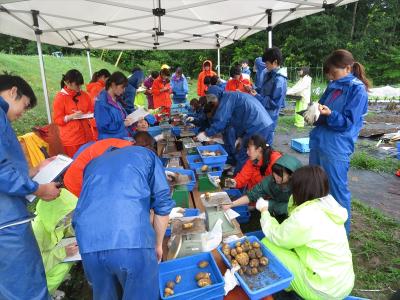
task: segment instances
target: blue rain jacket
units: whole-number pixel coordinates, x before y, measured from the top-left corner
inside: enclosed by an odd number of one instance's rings
[[[224,92],[224,90],[221,86],[215,85],[210,85],[206,93],[207,94],[213,94],[219,98],[221,97],[223,92]]]
[[[186,77],[182,74],[182,76],[178,79],[174,73],[171,78],[170,85],[172,89],[174,99],[186,99],[186,95],[188,94],[188,85]]]
[[[262,61],[262,57],[257,57],[254,62],[256,70],[256,77],[255,84],[257,92],[259,92],[261,89],[263,81],[264,76],[266,72],[266,66],[264,62]]]
[[[124,138],[129,136],[128,132],[124,124],[124,121],[127,115],[125,111],[119,103],[115,103],[111,98],[106,90],[103,90],[98,96],[95,105],[94,118],[95,116],[98,133],[98,138],[99,140],[107,138]]]
[[[170,196],[170,190],[162,163],[153,151],[137,146],[132,146],[107,152],[90,162],[86,168],[84,174],[83,186],[73,218],[73,224],[81,253],[88,253],[106,250],[137,248],[154,248],[156,243],[154,230],[150,222],[150,209],[154,209],[156,215],[167,216],[175,205]]]
[[[342,161],[349,161],[351,155],[354,151],[354,145],[357,139],[363,124],[363,118],[368,109],[368,96],[365,85],[357,78],[352,74],[335,81],[331,81],[318,103],[328,106],[332,112],[329,117],[321,115],[316,123],[316,127],[310,132],[310,148]]]
[[[29,176],[29,170],[27,162],[14,131],[7,117],[7,113],[9,106],[7,102],[0,96],[0,227],[19,221],[26,220],[32,216],[27,209],[27,201],[25,197],[38,189],[38,183],[34,182]]]
[[[204,112],[203,108],[201,108],[196,111],[194,111],[188,114],[188,116],[190,116],[194,118],[194,120],[190,123],[192,123],[197,127],[199,127],[199,130],[202,131],[209,127],[209,121],[205,113]]]
[[[234,129],[237,137],[249,137],[252,135],[262,131],[272,124],[272,120],[260,103],[254,97],[249,94],[238,92],[224,92],[219,99],[219,105],[211,121],[211,126],[205,131],[208,136],[213,136],[218,133],[223,132],[230,124]]]
[[[122,98],[126,106],[125,108],[128,114],[132,113],[135,110],[134,105],[135,98],[136,94],[136,92],[139,87],[143,82],[145,78],[144,72],[142,70],[138,70],[132,73],[132,74],[128,79],[128,84],[125,89],[125,91]]]
[[[251,72],[250,67],[245,67],[247,68],[242,68],[242,74],[246,74],[250,76],[251,74]]]
[[[274,128],[276,127],[280,109],[285,106],[285,99],[287,87],[287,77],[279,71],[282,69],[275,69],[265,73],[260,93],[255,96],[261,103],[267,111],[274,123]]]

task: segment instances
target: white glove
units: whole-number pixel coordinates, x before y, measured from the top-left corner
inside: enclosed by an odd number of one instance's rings
[[[237,183],[236,182],[235,180],[231,178],[227,178],[226,180],[225,178],[225,187],[230,188],[235,188]]]
[[[319,106],[319,104],[315,102],[309,106],[307,110],[304,114],[304,120],[305,120],[307,124],[312,125],[317,121],[320,115]]]
[[[177,176],[177,173],[172,172],[167,170],[165,170],[165,175],[166,173],[167,180],[171,182],[175,180]]]
[[[224,276],[225,287],[224,285],[225,295],[226,295],[238,285],[240,285],[239,284],[235,276],[235,269],[227,269]],[[239,267],[238,265],[237,267]]]
[[[269,201],[266,200],[261,197],[257,200],[256,205],[256,209],[260,211],[261,213],[264,209],[268,210],[269,205]]]
[[[184,120],[187,116],[187,114],[183,114],[181,115]]]
[[[180,218],[184,216],[184,212],[185,210],[183,208],[179,207],[174,207],[170,213],[169,216],[170,219]]]
[[[186,118],[186,121],[189,122],[193,122],[194,121],[194,117],[190,117],[190,116]]]
[[[164,138],[163,134],[160,134],[154,137],[154,138],[156,142],[163,140]]]
[[[208,141],[210,140],[205,133],[206,132],[200,132],[196,137],[199,142],[203,142]]]

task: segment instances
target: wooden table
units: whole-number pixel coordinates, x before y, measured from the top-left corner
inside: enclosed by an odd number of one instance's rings
[[[189,203],[189,208],[196,208],[203,212],[205,211],[204,205],[202,203],[200,199],[201,194],[198,190],[197,182],[192,192],[190,192]],[[227,294],[223,299],[232,300],[244,300],[249,299],[247,295],[241,287],[239,285]],[[223,276],[227,268],[220,255],[216,249],[211,252]],[[169,237],[164,238],[163,247],[164,252],[163,256],[163,260],[165,260],[168,252],[167,244],[169,239]],[[183,165],[185,169],[189,169],[188,163],[186,159],[186,153],[184,149],[182,152],[182,159]],[[157,145],[157,151],[160,156],[162,152],[162,145]],[[235,219],[232,223],[240,229],[239,223]],[[270,296],[263,298],[265,300],[270,300],[274,299]],[[240,230],[240,234],[237,236],[243,236],[243,234]]]

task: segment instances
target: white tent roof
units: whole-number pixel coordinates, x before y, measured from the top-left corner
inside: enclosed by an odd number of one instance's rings
[[[54,0],[0,0],[0,32],[9,35],[35,40],[34,30],[41,30],[41,42],[66,47],[80,48],[121,49],[185,49],[214,49],[226,46],[237,40],[242,39],[259,31],[264,30],[269,26],[273,27],[281,23],[322,11],[326,8],[349,3],[356,0],[198,0],[73,0],[66,1]]]

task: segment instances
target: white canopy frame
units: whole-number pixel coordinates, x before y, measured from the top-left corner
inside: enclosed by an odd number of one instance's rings
[[[135,50],[209,49],[216,49],[218,57],[217,71],[220,76],[220,49],[260,31],[267,31],[268,47],[272,47],[272,31],[274,27],[284,22],[353,2],[357,0],[248,0],[244,2],[240,0],[78,0],[64,1],[58,0],[0,0],[0,33],[37,41],[37,45],[48,121],[51,122],[49,103],[41,46],[42,42],[58,46],[85,49],[89,67],[90,76],[92,76],[90,49]]]

